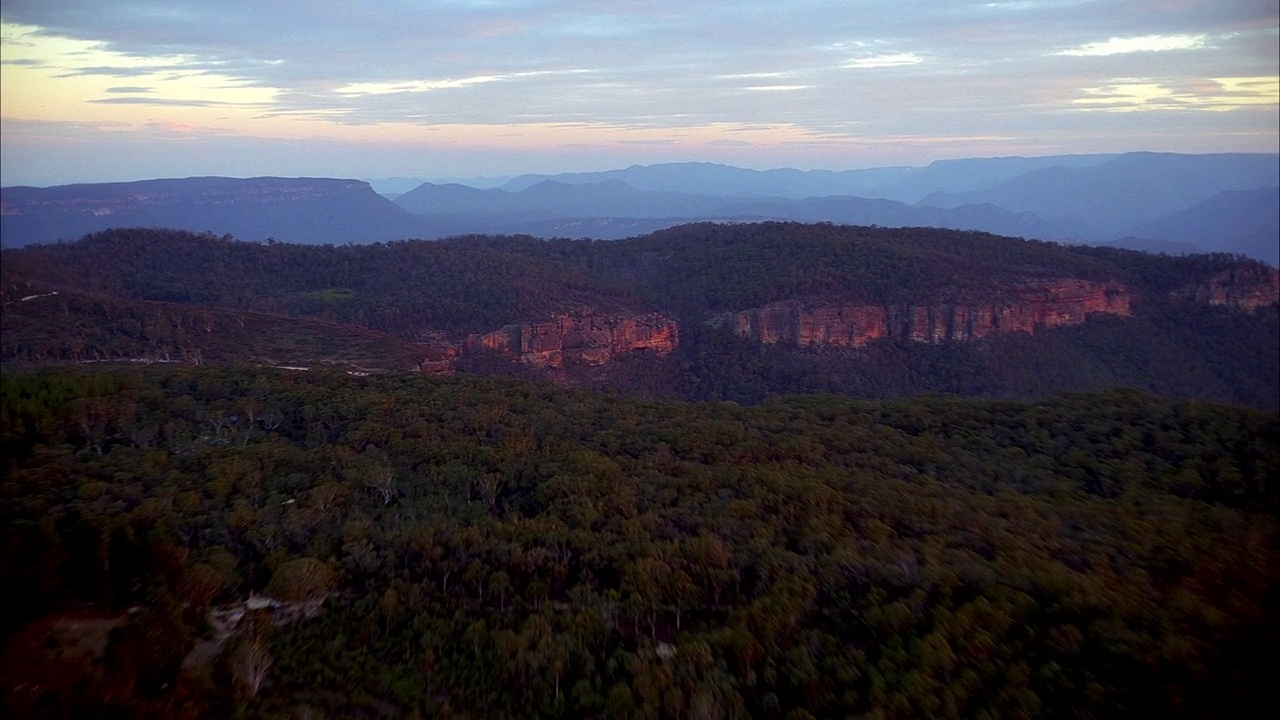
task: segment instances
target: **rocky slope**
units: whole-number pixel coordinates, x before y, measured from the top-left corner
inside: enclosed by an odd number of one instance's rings
[[[590,311],[580,311],[575,313],[559,315],[548,321],[510,324],[488,333],[470,335],[461,344],[436,347],[421,367],[426,372],[449,371],[455,358],[486,351],[538,368],[556,369],[577,365],[598,366],[607,364],[621,355],[643,351],[665,356],[675,350],[679,341],[678,324],[674,318],[658,312],[598,314]]]
[[[1203,283],[1188,287],[1173,295],[1177,298],[1215,306],[1225,306],[1252,312],[1260,308],[1280,304],[1280,269],[1246,266],[1217,273]]]
[[[326,247],[251,243],[174,231],[122,230],[88,236],[80,242],[6,250],[0,268],[0,299],[6,303],[0,357],[7,364],[135,360],[272,365],[517,375],[661,397],[757,403],[775,394],[833,392],[865,397],[893,397],[924,391],[1016,397],[1119,386],[1270,407],[1280,395],[1280,323],[1276,322],[1280,275],[1274,267],[1226,255],[1162,257],[1109,248],[1072,247],[924,228],[902,230],[781,223],[742,225],[696,224],[618,242],[599,243],[474,236],[445,241]],[[824,348],[858,348],[858,352],[812,352]]]
[[[974,341],[993,334],[1020,332],[1033,333],[1039,330],[1081,324],[1092,313],[1130,315],[1131,294],[1122,284],[1068,279],[1033,281],[1000,296],[966,302],[912,305],[842,304],[807,304],[794,299],[712,318],[712,325],[729,328],[736,334],[766,345],[783,342],[804,346],[861,347],[880,338],[904,338],[914,342]]]
[[[72,362],[211,363],[283,366],[295,368],[332,367],[360,371],[406,371],[417,367],[425,353],[420,346],[373,330],[313,319],[174,303],[133,300],[63,289],[22,296],[4,303],[0,319],[0,361],[27,365]]]

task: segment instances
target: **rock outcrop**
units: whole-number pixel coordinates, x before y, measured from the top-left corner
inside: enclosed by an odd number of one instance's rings
[[[597,314],[587,312],[559,315],[547,321],[507,325],[495,331],[470,336],[457,348],[439,348],[423,363],[422,370],[430,372],[448,371],[456,358],[483,350],[488,350],[538,368],[561,368],[567,365],[581,364],[596,366],[607,364],[618,356],[639,351],[649,351],[662,356],[671,352],[678,346],[678,324],[674,319],[661,313]]]
[[[1033,333],[1040,329],[1082,324],[1093,312],[1129,316],[1131,296],[1122,285],[1071,279],[1030,282],[1007,294],[999,301],[883,305],[873,304],[806,304],[799,301],[786,301],[715,317],[711,324],[729,328],[738,335],[766,344],[786,342],[802,346],[861,347],[879,338],[905,338],[915,342],[973,341],[994,334],[1018,332]]]
[[[1259,266],[1243,266],[1215,274],[1206,282],[1185,288],[1174,294],[1174,298],[1217,306],[1225,306],[1250,312],[1256,311],[1260,307],[1280,304],[1280,270]]]

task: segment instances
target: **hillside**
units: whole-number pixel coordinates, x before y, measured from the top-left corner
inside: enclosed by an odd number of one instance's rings
[[[325,353],[299,345],[289,354],[260,336],[225,330],[300,319],[328,324],[308,326],[331,346],[352,348],[345,359],[363,367],[398,368],[413,365],[430,372],[478,372],[550,377],[649,396],[757,402],[780,392],[833,392],[865,397],[895,397],[928,391],[1034,398],[1058,391],[1137,387],[1172,395],[1274,407],[1280,384],[1280,328],[1277,321],[1278,272],[1231,256],[1158,257],[1104,248],[1076,247],[951,231],[765,223],[733,225],[692,224],[622,241],[601,242],[474,236],[445,241],[338,247],[254,244],[170,231],[111,231],[74,243],[6,251],[0,274],[5,305],[4,360],[25,362],[154,356],[163,348],[198,348],[206,359],[271,358],[271,364],[311,365]],[[157,312],[215,312],[217,330],[175,340],[146,318],[150,302]],[[367,356],[368,349],[398,342],[386,363]],[[90,316],[103,325],[90,332],[79,330]],[[70,308],[101,308],[78,320]]]
[[[363,328],[310,319],[176,303],[134,300],[64,289],[25,296],[5,303],[0,321],[0,332],[11,339],[3,343],[0,359],[7,363],[28,364],[114,362],[256,365],[305,369],[317,366],[341,367],[356,372],[387,371],[415,371],[424,360],[424,347]]]

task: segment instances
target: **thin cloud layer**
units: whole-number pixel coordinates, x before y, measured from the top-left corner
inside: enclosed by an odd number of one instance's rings
[[[1080,47],[1062,51],[1059,55],[1080,57],[1117,55],[1138,52],[1154,52],[1201,49],[1206,46],[1208,39],[1206,35],[1148,35],[1148,36],[1124,38],[1111,38],[1105,41],[1088,43]]]
[[[893,67],[908,65],[917,65],[924,61],[922,57],[915,53],[892,53],[894,54],[877,55],[855,59],[845,63],[842,67],[851,68],[870,68]]]
[[[440,148],[494,149],[498,128],[559,126],[577,131],[526,133],[536,152],[563,151],[564,170],[631,146],[635,162],[668,159],[652,149],[662,145],[682,159],[713,159],[760,165],[760,158],[843,167],[878,162],[890,154],[882,144],[896,143],[901,161],[923,161],[919,147],[943,148],[947,154],[978,154],[990,144],[964,139],[999,137],[1019,151],[1086,152],[1132,149],[1197,150],[1196,134],[1234,138],[1238,150],[1274,150],[1276,142],[1277,8],[1255,0],[1012,2],[833,2],[693,2],[679,5],[653,0],[441,0],[434,2],[240,1],[6,0],[0,12],[4,25],[2,110],[5,120],[89,125],[116,120],[138,129],[150,122],[177,122],[217,136],[420,148],[417,161],[426,165]],[[762,136],[745,145],[728,127],[788,127],[796,130],[762,153]],[[811,137],[821,137],[827,152],[816,162],[806,149]],[[485,172],[518,172],[529,167],[484,167]],[[439,174],[467,174],[471,168],[450,166]],[[6,148],[27,139],[4,137]]]

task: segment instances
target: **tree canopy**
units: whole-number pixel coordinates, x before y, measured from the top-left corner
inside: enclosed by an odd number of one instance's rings
[[[49,650],[32,627],[91,627],[86,602],[113,629],[100,658],[34,690],[8,694],[10,708],[39,715],[323,717],[718,717],[1239,716],[1275,700],[1264,658],[1277,636],[1277,503],[1280,486],[1280,419],[1277,414],[1122,391],[1021,402],[930,397],[871,403],[822,395],[778,397],[753,407],[632,400],[526,381],[155,366],[110,371],[56,370],[3,375],[0,430],[4,461],[1,583],[26,589],[6,619],[6,680],[28,688]],[[243,620],[216,649],[208,613],[257,594],[286,604]],[[323,599],[316,615],[287,616],[292,601]]]

